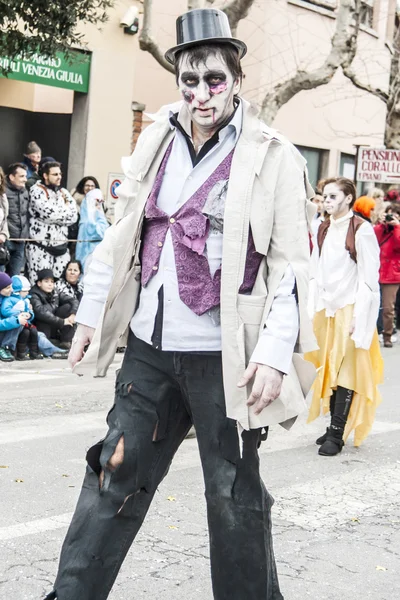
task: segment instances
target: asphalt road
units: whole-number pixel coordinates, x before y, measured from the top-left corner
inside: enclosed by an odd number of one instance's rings
[[[305,426],[305,415],[289,433],[276,426],[260,450],[262,475],[276,502],[273,511],[275,550],[284,600],[395,600],[400,597],[400,401],[399,397],[400,367],[400,345],[385,351],[386,377],[382,390],[384,401],[379,409],[373,432],[360,450],[347,444],[340,457],[319,458],[314,440],[326,427],[324,419]],[[85,466],[85,450],[105,433],[105,415],[113,400],[114,374],[105,379],[79,378],[69,372],[65,361],[46,360],[0,366],[0,600],[38,600],[52,589],[59,552],[80,488]],[[208,546],[202,478],[196,442],[194,438],[184,442],[168,476],[161,486],[143,528],[125,562],[110,597],[114,600],[161,598],[176,600],[212,600],[209,578]]]

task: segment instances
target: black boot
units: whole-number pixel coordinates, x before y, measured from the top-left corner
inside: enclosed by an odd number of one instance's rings
[[[44,358],[42,354],[39,352],[38,341],[38,334],[36,328],[32,327],[30,331],[29,350],[29,356],[31,360],[35,360],[42,359]]]
[[[344,445],[343,436],[343,430],[332,427],[327,428],[327,435],[326,440],[321,446],[318,453],[323,456],[334,456],[340,453]]]
[[[329,428],[326,428],[326,430],[325,434],[324,434],[318,438],[317,439],[315,443],[318,445],[323,445],[326,440],[329,432]]]
[[[336,393],[336,390],[333,390],[333,392],[330,398],[330,410],[331,418],[334,414],[335,406]],[[324,434],[318,438],[317,437],[316,444],[319,445],[323,445],[326,440],[328,435],[329,429],[330,428],[327,428],[325,434]]]
[[[28,360],[26,344],[17,343],[16,350],[15,359],[18,361],[23,361]]]

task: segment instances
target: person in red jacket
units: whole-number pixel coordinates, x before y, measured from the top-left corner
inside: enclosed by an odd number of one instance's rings
[[[391,339],[393,329],[396,297],[400,284],[400,206],[393,204],[387,208],[383,220],[374,227],[380,248],[380,267],[379,280],[381,288],[381,301],[383,317],[383,332],[384,346],[388,348],[393,346]]]

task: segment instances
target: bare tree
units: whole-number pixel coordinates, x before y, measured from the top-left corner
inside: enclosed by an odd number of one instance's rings
[[[341,0],[337,12],[335,29],[332,39],[330,52],[323,62],[319,67],[309,71],[297,69],[294,74],[267,91],[261,103],[261,116],[268,123],[272,123],[280,108],[298,93],[304,90],[310,90],[329,83],[338,69],[343,65],[349,68],[356,53],[360,0]],[[224,11],[228,17],[232,31],[234,36],[241,20],[247,17],[256,0],[232,0],[228,3],[211,0],[188,0],[188,10],[196,8],[202,8],[214,6]],[[150,53],[162,67],[174,74],[174,68],[164,59],[164,53],[153,35],[152,30],[153,0],[142,0],[144,17],[139,40],[141,49]]]
[[[331,49],[323,64],[315,69],[307,71],[299,69],[285,81],[277,84],[265,95],[261,105],[261,114],[264,121],[272,123],[280,108],[301,91],[310,90],[329,83],[339,68],[344,64],[350,64],[354,58],[357,40],[360,0],[341,0],[337,12],[335,30],[331,42]]]
[[[352,61],[348,64],[343,64],[343,72],[351,81],[356,87],[377,97],[386,104],[387,109],[386,113],[385,132],[384,142],[386,147],[396,149],[400,149],[400,19],[396,15],[395,31],[393,43],[391,47],[391,64],[388,90],[386,91],[372,85],[368,82],[360,79],[352,68]],[[357,46],[355,43],[354,54],[356,53]]]

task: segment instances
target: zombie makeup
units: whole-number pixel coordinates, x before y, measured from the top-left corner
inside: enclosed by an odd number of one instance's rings
[[[347,195],[341,190],[337,184],[333,183],[329,183],[324,188],[323,195],[324,203],[323,201],[324,210],[335,219],[341,218],[349,212],[352,199],[352,195]]]
[[[205,64],[191,65],[184,55],[179,66],[179,88],[193,123],[204,129],[215,129],[228,119],[234,110],[233,97],[239,92],[240,86],[239,82],[234,79],[222,57],[210,55]]]

